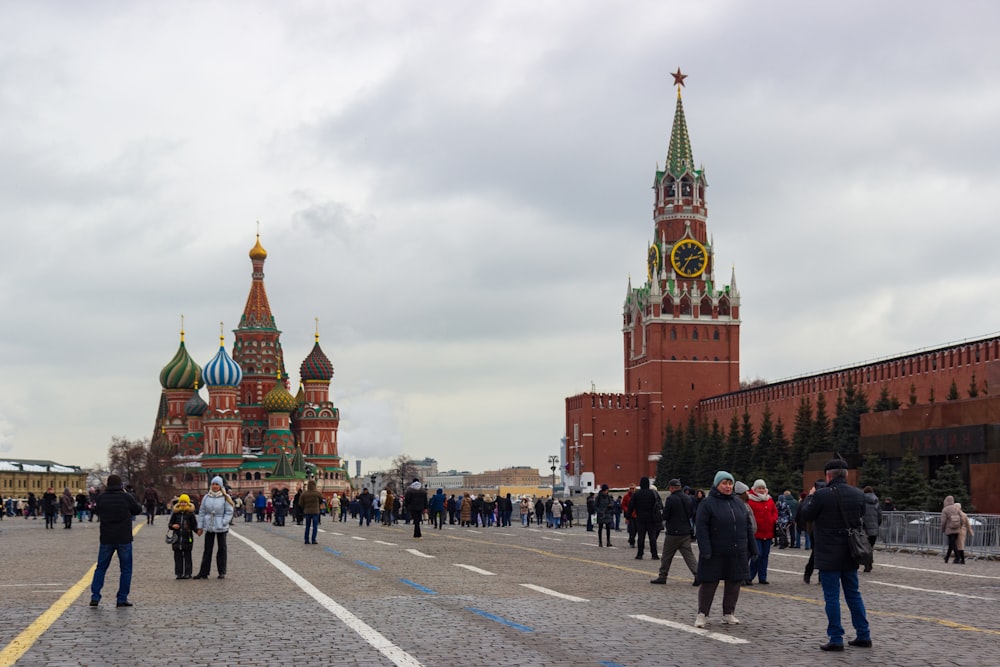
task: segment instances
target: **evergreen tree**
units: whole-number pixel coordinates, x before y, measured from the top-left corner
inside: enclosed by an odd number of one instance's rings
[[[953,379],[950,385],[946,400],[951,401],[959,399],[959,394],[956,381]]]
[[[892,410],[900,408],[901,405],[899,400],[895,396],[890,395],[888,385],[883,385],[879,399],[872,408],[873,412],[878,412]]]
[[[655,483],[659,488],[661,479],[664,483],[669,480],[670,470],[676,469],[674,463],[676,455],[676,449],[674,429],[672,423],[668,423],[664,430],[664,439],[659,461],[657,463],[655,479]]]
[[[897,510],[923,511],[926,507],[929,490],[929,486],[920,464],[912,449],[908,449],[901,462],[900,466],[892,477],[892,498]]]
[[[791,455],[789,463],[791,469],[802,470],[805,460],[810,452],[813,426],[812,413],[812,407],[809,399],[804,397],[801,401],[797,411],[792,439]]]
[[[716,471],[721,470],[731,471],[736,458],[740,440],[740,425],[739,416],[734,412],[731,420],[723,457],[712,474],[713,479]]]
[[[765,405],[751,461],[750,468],[759,472],[763,478],[772,472],[776,466],[781,453],[777,449],[771,411],[769,405]]]
[[[834,447],[836,452],[847,459],[858,453],[861,415],[869,411],[866,395],[849,380],[846,386],[842,397],[838,395],[837,410],[834,425]]]
[[[750,416],[748,412],[744,412],[740,426],[739,439],[733,458],[731,473],[737,478],[748,473],[751,468],[751,457],[754,444],[754,431]]]
[[[968,390],[968,396],[971,398],[976,398],[979,394],[979,390],[977,385],[975,372],[972,375],[970,386]]]
[[[688,477],[696,470],[697,453],[701,443],[700,441],[699,426],[692,411],[689,416],[682,440],[681,454],[669,477],[665,480],[663,485],[657,488],[666,489],[666,482],[671,477]]]
[[[723,460],[723,452],[725,448],[725,436],[717,420],[713,420],[710,431],[703,446],[699,450],[696,457],[696,469],[690,479],[685,482],[693,487],[707,487],[711,485],[715,473],[718,469],[719,462]]]
[[[935,403],[935,391],[933,386],[929,389],[929,393],[928,402],[932,404]]]
[[[909,405],[911,406],[916,405],[917,401],[917,395],[915,383],[911,383],[909,399]]]
[[[928,511],[940,511],[943,507],[944,498],[949,495],[953,496],[955,502],[961,503],[963,511],[968,512],[974,511],[967,488],[958,470],[950,462],[938,467],[934,478],[930,483],[930,492],[928,502]]]
[[[781,494],[785,490],[789,490],[797,499],[799,493],[802,489],[802,472],[790,468],[785,460],[781,460],[770,475],[770,479],[764,477],[769,484],[771,493],[776,496]]]
[[[875,491],[876,495],[881,496],[888,491],[887,479],[888,477],[886,468],[880,456],[870,449],[865,456],[863,464],[859,472],[859,482],[862,487],[871,486]]]
[[[832,451],[831,426],[827,410],[826,399],[821,392],[817,397],[816,404],[816,414],[812,429],[812,444],[807,455],[816,452]]]

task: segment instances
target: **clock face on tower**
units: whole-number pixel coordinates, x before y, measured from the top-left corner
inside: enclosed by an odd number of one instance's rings
[[[675,272],[679,275],[686,278],[695,278],[701,275],[707,267],[708,255],[705,246],[693,239],[684,239],[673,246],[670,255],[671,263]]]
[[[659,268],[660,254],[658,246],[655,244],[649,247],[647,264],[648,272],[648,277],[651,282],[655,276]]]

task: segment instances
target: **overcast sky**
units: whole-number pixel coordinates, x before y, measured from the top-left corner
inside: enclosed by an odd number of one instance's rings
[[[742,299],[742,378],[776,380],[998,332],[1000,161],[1000,4],[966,1],[948,11],[938,2],[656,2],[41,2],[0,4],[0,310],[0,457],[48,459],[84,467],[105,460],[111,436],[150,437],[160,393],[158,373],[176,351],[182,312],[191,356],[203,366],[217,350],[220,320],[230,349],[251,281],[250,251],[259,220],[268,293],[294,384],[319,317],[320,343],[336,368],[330,392],[341,411],[340,454],[369,472],[401,453],[437,459],[441,468],[477,471],[520,464],[547,470],[547,457],[560,451],[566,397],[585,391],[623,391],[621,317],[628,281],[645,282],[654,172],[666,155],[676,96],[669,73],[679,67],[689,76],[683,93],[694,158],[707,172],[710,232],[723,282],[734,264]]]

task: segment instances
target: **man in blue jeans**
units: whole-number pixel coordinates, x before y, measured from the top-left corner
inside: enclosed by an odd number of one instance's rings
[[[108,477],[105,491],[97,497],[94,511],[100,520],[100,545],[98,559],[92,582],[90,606],[97,607],[101,599],[101,594],[106,574],[114,554],[117,553],[120,567],[119,586],[116,597],[116,607],[133,607],[128,598],[130,592],[132,569],[132,518],[142,512],[143,508],[136,499],[122,488],[122,479],[118,476],[113,474]]]
[[[852,557],[848,544],[847,527],[862,528],[865,515],[865,500],[861,490],[849,485],[846,477],[848,464],[840,459],[833,459],[825,465],[826,486],[818,489],[814,486],[799,508],[803,521],[812,522],[815,562],[824,594],[826,614],[828,618],[828,642],[819,647],[825,651],[844,651],[844,632],[841,620],[840,591],[843,587],[845,601],[849,609],[857,637],[847,643],[855,647],[870,648],[872,644],[869,625],[858,581],[858,565]]]

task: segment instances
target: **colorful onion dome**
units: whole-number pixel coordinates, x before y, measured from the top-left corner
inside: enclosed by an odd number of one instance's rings
[[[263,399],[262,404],[266,411],[271,412],[278,412],[289,413],[297,408],[297,403],[295,397],[290,394],[281,379],[279,374],[277,382]]]
[[[304,381],[330,381],[334,374],[334,370],[332,364],[320,347],[317,337],[314,347],[310,353],[303,361],[300,368],[300,378]]]
[[[185,404],[184,409],[186,415],[200,417],[206,412],[208,405],[200,396],[196,383],[195,388],[195,392]]]
[[[182,332],[180,345],[175,355],[161,371],[159,379],[162,387],[166,389],[193,389],[201,379],[202,369],[190,356],[185,347],[183,330]]]
[[[258,234],[255,246],[251,249],[249,253],[249,257],[253,260],[265,260],[267,256],[267,252],[266,251],[261,244],[259,234]]]
[[[301,407],[306,404],[306,396],[302,384],[300,383],[298,391],[295,397],[296,402],[297,406]]]
[[[216,355],[206,365],[203,372],[204,383],[208,386],[238,386],[242,379],[243,373],[239,365],[226,352],[224,344],[224,338],[220,336],[220,348]]]

